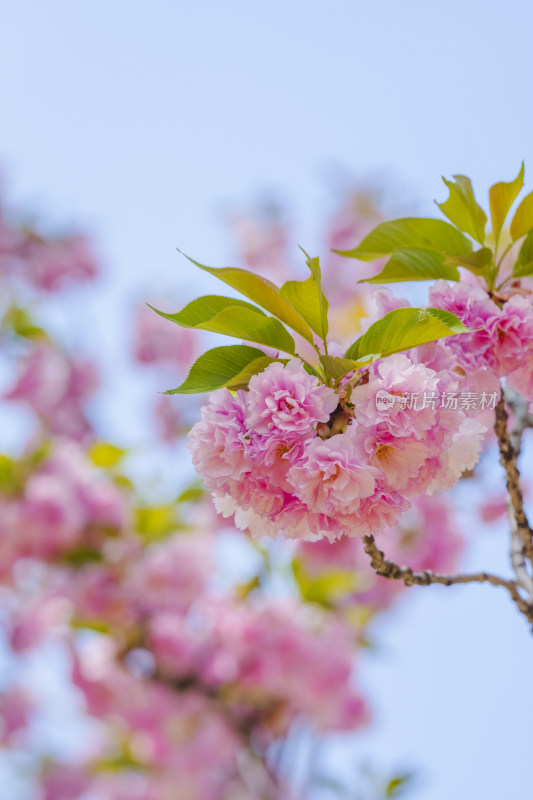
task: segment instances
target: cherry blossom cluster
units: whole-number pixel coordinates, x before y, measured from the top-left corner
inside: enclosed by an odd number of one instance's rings
[[[127,495],[90,464],[85,453],[76,442],[64,439],[56,442],[44,456],[37,453],[38,465],[24,475],[20,486],[14,485],[7,494],[0,495],[0,534],[3,540],[0,555],[0,574],[7,575],[15,562],[21,558],[52,560],[69,553],[76,548],[100,546],[103,538],[113,532],[118,533],[126,526],[130,511]]]
[[[93,429],[84,406],[97,387],[99,382],[97,370],[93,362],[80,354],[75,360],[51,342],[37,342],[30,345],[18,366],[18,373],[14,376],[12,384],[4,393],[4,399],[21,403],[31,409],[47,432],[52,435],[87,442],[93,437]]]
[[[0,271],[4,278],[13,279],[38,291],[53,292],[63,290],[81,282],[93,280],[99,273],[97,261],[90,242],[86,236],[76,233],[59,236],[44,236],[32,227],[12,220],[0,203]]]
[[[438,349],[454,357],[456,365],[467,373],[473,374],[485,371],[498,378],[506,378],[506,384],[514,389],[525,398],[533,402],[533,293],[526,285],[529,281],[517,281],[500,297],[493,299],[476,283],[460,281],[450,284],[440,279],[430,289],[430,304],[453,313],[475,332],[450,339],[438,344]]]
[[[449,370],[436,371],[400,353],[376,363],[357,377],[354,385],[335,391],[308,373],[297,358],[285,364],[277,362],[250,380],[248,392],[217,391],[202,411],[202,419],[192,429],[189,442],[194,464],[215,496],[218,510],[226,516],[234,515],[237,526],[257,536],[282,534],[290,538],[317,539],[379,532],[395,523],[417,495],[452,488],[464,470],[472,467],[477,460],[485,427],[463,410],[429,406],[420,410],[399,403],[382,407],[377,400],[379,392],[397,396],[458,391],[458,376]]]

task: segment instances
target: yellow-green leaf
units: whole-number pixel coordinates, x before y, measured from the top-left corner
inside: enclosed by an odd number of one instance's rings
[[[287,359],[277,359],[264,355],[263,356],[254,360],[248,364],[233,378],[225,384],[226,388],[234,391],[247,388],[250,380],[253,376],[262,372],[273,362],[287,363]]]
[[[446,258],[442,253],[421,248],[398,249],[391,257],[383,269],[378,275],[359,281],[375,284],[409,281],[416,281],[435,280],[440,278],[448,280],[459,280],[459,274],[456,267],[446,262]]]
[[[321,288],[321,272],[318,258],[309,258],[306,253],[307,259],[307,265],[311,272],[311,277],[304,281],[288,281],[280,287],[280,293],[301,315],[313,330],[325,342],[328,332],[328,301]]]
[[[359,360],[366,356],[372,356],[373,361],[408,349],[459,333],[463,333],[469,331],[464,325],[454,314],[440,309],[428,308],[399,308],[388,313],[381,319],[369,327],[367,331],[352,344],[345,353],[345,358]]]
[[[215,295],[207,295],[198,298],[190,302],[180,311],[174,314],[161,311],[148,304],[149,307],[161,316],[177,324],[182,327],[195,328],[204,324],[226,308],[238,306],[244,308],[246,308],[264,316],[264,312],[255,306],[239,299]]]
[[[114,467],[123,457],[125,455],[126,451],[111,444],[106,442],[97,442],[91,446],[88,453],[89,457],[97,467],[108,468]]]
[[[441,219],[408,217],[381,223],[368,234],[356,248],[347,251],[335,250],[338,254],[366,261],[372,261],[404,249],[419,248],[436,251],[448,255],[460,255],[468,253],[472,250],[472,244],[458,229]]]
[[[466,268],[473,273],[477,275],[484,275],[487,270],[490,266],[492,262],[492,250],[487,247],[483,247],[467,255],[459,256],[448,256],[446,259],[447,263],[456,266],[461,266]]]
[[[443,180],[450,192],[448,200],[438,205],[444,215],[456,226],[481,244],[485,241],[485,229],[487,217],[484,211],[477,203],[470,179],[462,175],[454,175],[454,181]]]
[[[298,311],[281,295],[279,289],[269,280],[246,270],[232,267],[215,268],[203,265],[190,257],[185,256],[190,261],[203,270],[213,275],[245,296],[272,314],[310,342],[313,342],[313,333],[308,324]]]
[[[513,241],[519,239],[533,229],[533,191],[525,196],[518,206],[510,225],[510,233]]]
[[[186,380],[177,388],[166,392],[166,394],[188,394],[212,391],[224,386],[240,375],[245,368],[255,360],[267,358],[262,350],[245,345],[234,345],[214,348],[201,355],[192,366]]]
[[[516,277],[525,277],[531,275],[533,272],[533,230],[526,237],[521,247],[518,258],[513,270],[513,275]]]
[[[336,384],[347,374],[360,368],[370,361],[367,359],[362,359],[359,361],[326,355],[321,355],[320,360],[329,376],[330,376]]]
[[[499,182],[490,187],[489,194],[490,211],[494,238],[498,242],[499,235],[508,213],[513,203],[524,185],[524,164],[523,161],[520,170],[516,178],[510,182]]]
[[[261,309],[244,302],[216,296],[204,296],[189,304],[182,311],[175,314],[168,314],[150,306],[159,315],[181,326],[223,334],[277,349],[295,355],[295,344],[293,338],[278,319],[265,315]]]

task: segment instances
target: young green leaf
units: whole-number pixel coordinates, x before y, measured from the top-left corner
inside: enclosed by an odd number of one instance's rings
[[[381,223],[368,234],[356,248],[347,251],[333,250],[341,255],[365,261],[372,261],[407,248],[421,248],[435,251],[449,255],[460,255],[468,253],[472,250],[472,243],[463,234],[450,224],[442,220],[430,218],[419,218],[409,217]]]
[[[245,345],[233,345],[214,348],[201,355],[193,365],[185,381],[175,389],[165,392],[165,394],[189,394],[213,391],[226,385],[238,376],[251,362],[265,358],[264,351]]]
[[[489,198],[493,235],[496,242],[498,241],[501,230],[506,218],[513,203],[524,185],[524,165],[523,161],[520,170],[516,178],[510,182],[499,182],[490,187],[489,192]]]
[[[518,277],[525,277],[533,274],[533,229],[526,237],[521,247],[518,258],[513,270],[513,276]]]
[[[345,353],[345,358],[356,360],[369,356],[374,360],[449,336],[469,331],[464,325],[454,314],[440,309],[428,308],[399,308],[388,313],[381,319],[369,327],[367,331],[352,344]]]
[[[512,240],[515,241],[533,229],[533,191],[525,196],[519,205],[510,224],[510,232]]]
[[[447,263],[454,266],[461,266],[466,268],[473,273],[477,275],[484,275],[487,270],[490,266],[492,262],[492,250],[487,247],[483,247],[467,255],[459,256],[449,256],[445,259]]]
[[[233,304],[227,303],[222,309],[209,318],[197,323],[193,326],[186,326],[227,335],[277,349],[295,355],[295,344],[293,338],[277,318],[266,316],[260,309],[246,303]],[[190,308],[194,303],[194,301],[180,313],[171,316],[153,309],[166,318],[174,317],[173,321],[185,317],[190,320],[193,312],[195,317],[200,317],[199,309],[195,308],[192,313]],[[229,300],[229,298],[216,298],[220,300]],[[203,301],[205,297],[198,300]]]
[[[147,305],[158,314],[166,319],[175,323],[182,327],[191,328],[196,328],[211,319],[226,308],[238,306],[254,311],[259,314],[265,314],[262,310],[251,304],[236,298],[231,298],[215,295],[208,295],[195,299],[188,304],[180,311],[173,314],[164,312],[148,304]]]
[[[485,238],[485,228],[487,220],[486,214],[476,201],[470,178],[462,175],[454,175],[454,181],[443,180],[450,192],[448,200],[437,205],[448,219],[461,230],[483,245]]]
[[[519,278],[523,277],[527,277],[533,275],[533,261],[531,261],[520,265],[516,265],[513,271],[513,276]]]
[[[306,281],[288,281],[281,286],[280,293],[301,315],[317,335],[325,342],[328,334],[328,301],[321,288],[321,272],[318,258],[309,258],[306,253],[307,259],[307,264],[312,274]]]
[[[370,359],[362,359],[358,361],[350,359],[330,356],[328,355],[321,355],[320,360],[328,375],[337,383],[347,374],[356,370],[368,363]]]
[[[188,256],[184,256],[190,261],[203,270],[215,276],[272,314],[302,336],[309,342],[313,343],[313,333],[308,324],[298,311],[281,295],[279,289],[269,280],[246,270],[230,267],[214,268],[203,265]]]
[[[245,389],[247,388],[250,380],[253,376],[262,372],[273,362],[287,363],[288,359],[278,359],[263,355],[248,364],[233,378],[225,384],[225,387],[232,390]]]
[[[418,281],[433,280],[441,278],[448,280],[459,280],[459,274],[456,267],[446,262],[446,257],[438,252],[421,248],[398,249],[391,257],[383,269],[378,275],[359,281],[359,283],[365,282],[373,284],[378,284],[409,281]]]

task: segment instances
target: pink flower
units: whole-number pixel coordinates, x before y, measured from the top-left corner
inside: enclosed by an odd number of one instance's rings
[[[45,239],[33,234],[26,239],[20,253],[29,280],[36,288],[50,292],[61,290],[76,283],[91,280],[98,276],[99,269],[89,241],[85,236],[77,234],[55,239]]]
[[[141,559],[133,565],[124,584],[131,601],[142,613],[168,610],[185,611],[205,589],[209,575],[213,567],[211,550],[208,540],[199,533],[192,536],[185,534],[177,534],[146,550]]]
[[[157,432],[160,438],[163,442],[170,443],[175,442],[179,437],[183,429],[182,427],[183,423],[181,415],[172,398],[168,396],[162,396],[156,402],[154,408],[154,416],[157,428]]]
[[[430,400],[438,395],[439,385],[437,373],[421,364],[416,364],[404,354],[396,354],[377,363],[371,370],[372,377],[366,385],[357,386],[352,393],[352,401],[355,406],[355,416],[358,423],[363,426],[372,426],[378,430],[397,436],[412,436],[417,439],[422,439],[435,424],[437,412]],[[390,395],[395,400],[390,404],[380,405],[378,392]],[[408,400],[418,400],[415,408]]]
[[[284,433],[292,438],[312,437],[314,428],[318,422],[327,422],[331,413],[337,407],[338,399],[333,389],[319,384],[318,379],[307,373],[298,359],[293,359],[286,365],[276,362],[250,380],[246,422],[249,429],[258,435],[270,435],[278,432]]]
[[[473,329],[475,333],[465,333],[446,339],[445,344],[456,356],[460,364],[468,368],[493,367],[494,360],[493,353],[493,341],[490,331],[486,329],[489,322],[500,315],[500,310],[497,304],[493,302],[479,285],[473,285],[462,281],[449,284],[443,280],[439,280],[431,287],[429,295],[430,306],[443,309],[454,313],[468,328]]]
[[[371,496],[374,492],[378,475],[377,470],[361,461],[357,456],[351,438],[342,434],[323,440],[317,437],[309,444],[305,461],[290,468],[288,477],[299,499],[305,502],[310,510],[334,517],[339,514],[351,514],[357,512],[360,507],[362,499]]]
[[[365,430],[362,426],[357,426],[358,441],[370,464],[380,471],[385,477],[388,487],[400,491],[406,495],[420,493],[420,485],[417,479],[424,464],[432,452],[426,442],[408,437],[397,437],[386,431]]]
[[[533,354],[533,307],[531,301],[519,295],[513,295],[503,306],[501,312],[488,321],[487,327],[494,343],[495,366],[498,375],[504,377],[522,365],[526,354]]]
[[[524,359],[524,363],[513,371],[507,378],[507,384],[520,394],[525,398],[531,401],[530,410],[533,414],[533,354],[527,354]]]
[[[15,734],[19,734],[27,728],[30,720],[30,715],[33,705],[32,699],[27,692],[20,688],[13,687],[0,693],[0,744],[8,745],[10,740]]]
[[[136,311],[135,322],[135,340],[134,347],[135,357],[141,364],[159,364],[166,363],[177,367],[181,370],[187,370],[196,357],[198,350],[198,331],[177,326],[172,324],[147,306],[142,306]]]
[[[86,417],[83,405],[96,388],[98,383],[97,373],[93,364],[82,358],[74,361],[50,344],[38,344],[31,348],[21,366],[18,377],[13,386],[4,394],[5,399],[26,403],[30,407],[54,435],[68,436],[77,440],[85,440],[91,436],[91,427]]]
[[[210,488],[220,489],[239,480],[243,474],[251,470],[251,445],[245,420],[246,408],[246,393],[240,390],[234,397],[228,390],[220,389],[211,396],[209,401],[202,409],[201,420],[194,425],[189,435],[188,445],[192,455],[192,460],[196,469],[202,476]]]

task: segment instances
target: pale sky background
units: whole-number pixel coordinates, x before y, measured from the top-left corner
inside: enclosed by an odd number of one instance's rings
[[[229,260],[229,242],[219,218],[225,204],[245,204],[265,190],[274,190],[288,202],[301,240],[309,250],[318,243],[316,224],[323,218],[327,194],[323,177],[334,164],[357,176],[387,175],[403,193],[398,203],[418,201],[421,212],[433,213],[432,200],[447,196],[439,176],[461,172],[471,175],[482,198],[491,182],[516,176],[521,159],[526,160],[526,183],[531,191],[533,180],[532,28],[533,6],[526,0],[430,3],[425,0],[367,2],[294,0],[204,2],[113,0],[0,0],[0,163],[10,199],[60,225],[76,223],[93,233],[103,260],[112,273],[104,305],[96,310],[100,328],[85,327],[80,314],[79,340],[99,341],[112,365],[128,323],[126,301],[174,285],[188,300],[199,284],[187,285],[191,270],[175,253],[176,246],[213,265]],[[364,662],[361,676],[376,710],[374,728],[332,754],[343,774],[353,759],[387,767],[413,767],[421,772],[413,800],[517,800],[530,796],[533,753],[533,645],[525,623],[499,589],[477,587],[413,589],[410,599],[382,620],[379,651]],[[499,569],[505,563],[504,541],[495,531],[472,531],[471,566]],[[129,425],[118,399],[109,424]],[[531,448],[523,466],[531,472]]]

